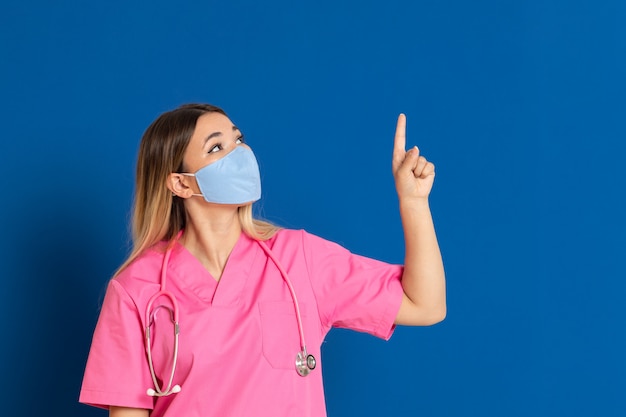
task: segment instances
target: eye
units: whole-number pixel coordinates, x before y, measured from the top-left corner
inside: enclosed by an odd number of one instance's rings
[[[236,144],[241,144],[245,143],[245,140],[243,135],[242,135],[236,139]]]
[[[215,145],[209,149],[208,153],[214,153],[218,152],[223,149],[223,148],[221,144],[217,144]]]

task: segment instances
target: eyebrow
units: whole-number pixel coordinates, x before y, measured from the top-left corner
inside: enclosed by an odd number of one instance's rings
[[[208,141],[216,137],[218,137],[222,135],[222,133],[221,131],[217,131],[212,133],[205,138],[203,142],[202,147],[204,147]],[[233,125],[232,127],[232,131],[238,131],[239,129],[237,126]]]

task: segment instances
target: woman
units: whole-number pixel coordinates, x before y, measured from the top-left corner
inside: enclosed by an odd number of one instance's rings
[[[257,163],[243,136],[222,110],[211,105],[189,104],[161,115],[145,132],[139,150],[133,226],[134,248],[109,285],[94,335],[79,401],[109,409],[111,417],[168,416],[325,416],[320,357],[320,346],[330,327],[346,327],[388,339],[395,325],[432,325],[446,316],[444,271],[427,199],[435,177],[434,167],[415,148],[405,151],[405,116],[400,114],[396,130],[392,166],[399,200],[406,248],[404,268],[351,254],[342,247],[302,231],[285,230],[252,218],[251,204],[260,198],[260,183]]]

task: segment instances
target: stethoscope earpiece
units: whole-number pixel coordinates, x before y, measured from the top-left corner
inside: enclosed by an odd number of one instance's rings
[[[165,392],[158,393],[153,389],[151,388],[147,389],[147,395],[152,397],[157,396],[167,396],[181,391],[181,389],[180,385],[175,385],[169,391]]]

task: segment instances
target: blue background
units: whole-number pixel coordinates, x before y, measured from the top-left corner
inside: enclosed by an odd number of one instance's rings
[[[76,402],[91,336],[106,283],[126,254],[136,152],[142,131],[160,113],[186,102],[208,102],[223,106],[257,152],[263,176],[264,196],[257,209],[262,216],[286,227],[302,228],[342,244],[354,252],[400,264],[403,259],[403,239],[390,165],[393,133],[398,112],[408,114],[408,145],[417,144],[438,167],[431,202],[448,278],[448,316],[445,322],[429,328],[399,328],[390,343],[347,331],[332,331],[324,347],[328,415],[510,416],[626,416],[625,257],[626,243],[624,157],[626,94],[626,3],[622,1],[340,1],[292,2],[216,1],[60,2],[27,1],[2,5],[0,17],[1,164],[0,247],[1,295],[0,393],[3,415],[106,415]]]

